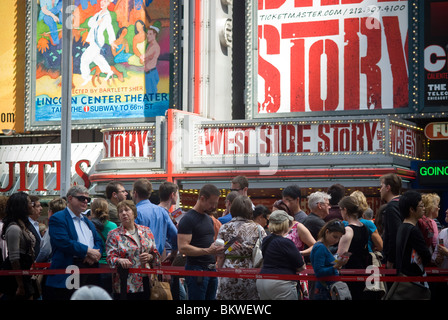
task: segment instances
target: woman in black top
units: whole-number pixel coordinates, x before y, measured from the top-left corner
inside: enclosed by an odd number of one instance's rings
[[[27,193],[23,192],[17,192],[10,196],[6,204],[6,215],[3,221],[4,225],[1,231],[1,237],[6,241],[8,252],[8,256],[3,264],[3,268],[9,270],[23,270],[30,269],[34,260],[34,252],[35,238],[33,234],[27,227],[28,224],[32,229],[32,227],[28,222],[28,217],[32,209],[32,205],[31,200]],[[30,275],[17,275],[15,276],[9,276],[1,277],[0,290],[5,294],[7,299],[16,299],[25,300],[32,299],[35,291]]]
[[[348,252],[351,254],[347,263],[345,266],[346,269],[359,269],[364,270],[371,264],[370,255],[368,251],[368,245],[369,233],[368,229],[360,220],[363,211],[359,209],[357,198],[350,196],[346,196],[339,203],[342,216],[347,223],[345,236],[344,234],[339,242],[337,254],[340,256],[344,256]],[[347,284],[349,287],[353,300],[363,299],[367,299],[366,293],[364,292],[365,284],[364,282],[348,282]]]
[[[406,192],[400,197],[399,204],[400,211],[404,218],[404,220],[397,233],[396,263],[397,271],[408,276],[421,276],[425,275],[424,266],[428,264],[432,258],[429,250],[425,243],[423,236],[417,225],[418,220],[423,216],[425,209],[420,193],[411,190]]]

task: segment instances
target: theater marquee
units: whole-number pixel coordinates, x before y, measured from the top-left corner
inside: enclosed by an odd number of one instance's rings
[[[396,159],[401,159],[404,166],[406,161],[426,159],[427,155],[426,150],[427,142],[422,129],[408,122],[392,120],[385,116],[380,117],[341,117],[337,120],[329,120],[325,118],[313,118],[301,121],[284,119],[272,120],[260,120],[223,122],[211,121],[194,121],[188,127],[188,133],[182,137],[189,148],[184,147],[183,162],[184,167],[190,167],[227,168],[233,166],[245,167],[282,166],[292,166],[343,165],[390,164]]]

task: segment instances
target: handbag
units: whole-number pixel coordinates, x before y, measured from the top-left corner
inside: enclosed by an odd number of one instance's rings
[[[9,295],[15,295],[18,286],[16,279],[14,275],[9,275],[1,277],[0,282],[0,292]],[[32,257],[27,254],[20,253],[20,266],[22,270],[29,270],[33,263]],[[25,276],[25,274],[22,278],[25,286],[25,290],[27,294],[31,294],[34,292],[33,285],[31,280],[31,276]],[[10,260],[8,256],[3,263],[0,270],[6,270],[8,271],[13,270]]]
[[[384,283],[385,282],[380,281],[377,286],[365,286],[364,291],[369,291],[375,293],[377,293],[383,295],[386,293],[386,287]],[[381,252],[377,251],[368,253],[371,255],[372,261],[372,265],[377,267],[381,267],[381,261],[383,256]]]
[[[161,281],[157,275],[153,275],[150,280],[150,300],[173,300],[170,284],[169,282]]]
[[[352,297],[349,289],[347,284],[346,283],[341,281],[337,281],[329,286],[330,295],[332,300],[352,300]]]
[[[384,298],[384,300],[431,300],[431,293],[430,289],[423,285],[419,283],[413,282],[394,282]],[[406,275],[400,274],[401,277]]]
[[[259,236],[254,246],[254,248],[252,252],[252,257],[253,267],[255,268],[259,268],[262,266],[263,260],[263,255],[261,250],[262,240],[263,240],[261,230],[262,229],[258,228],[259,234]]]
[[[431,296],[431,292],[430,289],[422,284],[414,282],[394,282],[391,287],[383,298],[383,300],[430,300]],[[409,236],[410,230],[408,230],[404,237],[405,239],[404,243],[406,246]],[[397,254],[396,262],[401,261],[402,257],[400,254]],[[397,275],[406,277],[406,275],[400,273]]]

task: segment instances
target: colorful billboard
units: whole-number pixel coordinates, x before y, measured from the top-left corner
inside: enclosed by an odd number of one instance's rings
[[[71,112],[73,125],[81,127],[88,125],[130,122],[142,122],[147,118],[164,115],[169,106],[170,84],[169,74],[170,64],[170,0],[73,0],[74,6],[69,7],[73,19],[72,30],[73,41],[72,50],[72,73]],[[31,103],[30,127],[52,124],[58,125],[61,118],[61,79],[62,43],[62,0],[40,0],[32,7],[35,11],[33,25],[35,33],[35,59],[31,62],[34,97]]]
[[[254,117],[281,116],[293,113],[298,116],[323,115],[330,113],[339,114],[377,114],[407,111],[409,103],[408,78],[408,5],[407,1],[379,0],[258,0],[258,68],[257,93],[258,107],[252,112]]]
[[[425,106],[431,107],[448,106],[448,31],[446,27],[446,20],[448,16],[448,1],[433,0],[425,1],[425,46],[424,57],[425,79]]]

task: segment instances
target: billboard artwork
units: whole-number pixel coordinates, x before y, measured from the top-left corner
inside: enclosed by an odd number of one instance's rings
[[[105,123],[116,123],[118,119],[133,119],[137,122],[149,117],[164,115],[169,105],[170,4],[169,0],[73,0],[74,6],[69,6],[73,16],[72,34],[73,38],[72,53],[72,119],[74,124]],[[40,0],[37,4],[36,38],[35,81],[35,96],[32,107],[31,120],[35,125],[61,120],[61,71],[62,53],[62,0]]]
[[[395,112],[408,109],[408,67],[407,63],[408,1],[389,0],[258,0],[258,110],[254,111],[254,116],[294,113],[306,115],[320,115],[330,112],[343,112],[347,114]]]
[[[425,78],[425,106],[448,106],[448,31],[446,27],[446,18],[448,15],[448,1],[438,1],[433,0],[429,1],[425,1],[425,47],[424,56]]]

